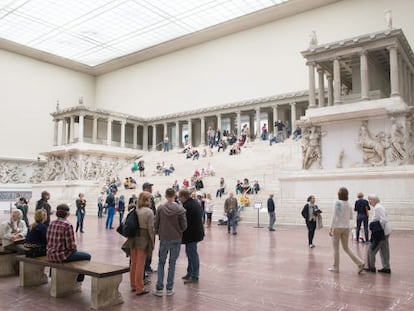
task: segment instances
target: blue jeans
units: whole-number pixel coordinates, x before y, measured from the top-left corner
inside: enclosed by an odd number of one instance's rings
[[[237,221],[236,216],[237,216],[235,211],[232,211],[227,213],[228,223],[228,231],[230,234],[232,229],[233,234],[238,232],[236,228],[237,226]]]
[[[275,212],[268,212],[269,216],[269,229],[273,229],[274,224],[276,220],[276,217]]]
[[[112,228],[113,220],[115,211],[115,207],[113,206],[108,206],[108,210],[106,222],[106,229],[111,228]]]
[[[99,218],[102,217],[103,211],[103,205],[102,203],[98,203],[98,216]]]
[[[83,232],[83,225],[85,213],[84,213],[80,210],[78,209],[76,212],[77,221],[76,228],[76,232],[78,232],[79,228],[81,232]]]
[[[193,279],[199,280],[199,257],[197,249],[197,242],[193,242],[191,243],[185,244],[185,249],[188,261],[187,272],[187,276]]]
[[[173,290],[175,271],[176,261],[178,258],[180,251],[181,244],[181,240],[161,240],[159,248],[159,258],[157,274],[157,278],[156,289],[158,290],[162,290],[164,286],[164,269],[168,253],[169,253],[169,261],[167,281],[166,290]]]
[[[357,226],[356,235],[356,239],[359,243],[360,230],[362,222],[364,226],[365,239],[365,242],[369,241],[368,240],[368,217],[365,215],[358,215],[357,218]]]
[[[74,251],[65,261],[65,262],[69,262],[87,260],[91,261],[91,255],[88,253],[80,251]],[[79,274],[77,277],[77,282],[83,282],[84,278],[84,274]]]

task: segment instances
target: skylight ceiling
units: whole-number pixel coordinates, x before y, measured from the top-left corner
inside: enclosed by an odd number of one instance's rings
[[[248,14],[280,4],[289,0],[109,0],[0,0],[0,37],[32,48],[60,56],[90,66],[95,66],[125,55],[157,45]]]

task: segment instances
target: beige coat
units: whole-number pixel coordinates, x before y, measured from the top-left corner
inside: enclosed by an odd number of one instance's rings
[[[155,237],[154,228],[154,215],[152,210],[148,207],[142,207],[136,210],[138,217],[140,229],[140,235],[134,236],[136,237],[128,238],[124,245],[125,247],[129,248],[133,248],[144,249],[147,254],[151,254],[154,248],[154,241]]]

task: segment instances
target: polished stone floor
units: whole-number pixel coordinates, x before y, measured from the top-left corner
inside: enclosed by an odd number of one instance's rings
[[[414,269],[412,265],[414,254],[414,232],[393,232],[390,241],[392,275],[367,273],[357,274],[357,269],[349,258],[341,251],[340,273],[332,273],[328,271],[333,259],[331,244],[327,229],[316,231],[314,250],[307,247],[305,227],[278,226],[275,232],[270,232],[265,228],[254,228],[254,225],[240,224],[237,236],[228,235],[225,227],[214,224],[211,228],[206,228],[206,238],[199,245],[201,263],[200,280],[198,284],[184,285],[180,277],[185,274],[187,260],[183,247],[177,265],[175,296],[158,298],[150,294],[138,297],[130,291],[128,274],[124,274],[120,289],[125,303],[107,310],[175,310],[179,311],[214,310],[400,310],[414,310]],[[89,310],[90,278],[86,277],[82,292],[73,294],[64,298],[49,298],[47,284],[33,288],[19,288],[18,277],[2,277],[0,281],[0,310],[30,310],[34,311],[75,310]],[[128,260],[120,249],[123,239],[116,231],[104,229],[104,219],[98,219],[93,216],[86,216],[85,234],[77,234],[78,249],[91,252],[94,261],[128,265]],[[362,257],[365,257],[366,245],[351,242],[351,248]],[[153,268],[156,268],[158,252],[154,251]],[[157,276],[153,273],[151,289],[153,289]],[[377,268],[382,268],[378,255]],[[74,223],[75,219],[71,216],[70,220]]]

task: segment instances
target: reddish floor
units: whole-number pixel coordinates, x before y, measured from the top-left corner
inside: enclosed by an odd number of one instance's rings
[[[199,284],[184,285],[181,279],[185,272],[187,262],[183,248],[178,261],[174,296],[160,298],[150,294],[139,297],[129,291],[129,277],[125,273],[120,287],[125,303],[108,310],[201,310],[388,310],[414,310],[414,270],[413,266],[414,250],[411,245],[414,240],[414,232],[393,232],[390,241],[392,275],[365,273],[357,275],[357,269],[345,253],[341,252],[340,274],[334,274],[328,271],[333,259],[331,241],[325,228],[316,232],[314,250],[307,247],[305,226],[301,227],[278,226],[275,232],[245,224],[239,226],[239,235],[229,236],[225,227],[215,225],[206,231],[205,240],[199,244],[201,267]],[[30,310],[34,311],[75,310],[89,310],[90,278],[86,277],[82,292],[73,294],[65,298],[51,298],[48,294],[48,285],[31,288],[22,288],[18,286],[18,277],[5,277],[0,279],[0,294],[1,310]],[[104,230],[104,219],[87,216],[85,228],[86,233],[77,235],[78,249],[89,251],[94,261],[128,265],[128,260],[119,249],[123,238],[114,230]],[[360,256],[365,257],[366,245],[354,243],[350,247]],[[152,274],[151,290],[156,282],[156,274]],[[157,263],[157,252],[154,252],[153,269]],[[376,268],[381,268],[379,254]],[[76,220],[71,216],[72,223]]]

